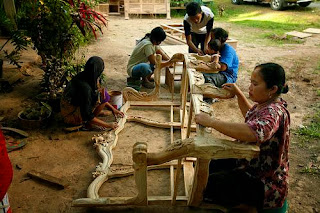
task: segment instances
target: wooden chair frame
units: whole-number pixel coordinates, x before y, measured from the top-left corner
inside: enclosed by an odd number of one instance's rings
[[[170,59],[176,62],[183,62],[183,70],[180,101],[179,103],[173,101],[173,92],[171,101],[159,101],[160,85],[161,56],[156,55],[155,84],[155,89],[150,93],[140,93],[131,88],[125,88],[123,92],[125,103],[121,109],[125,114],[131,106],[171,107],[171,111],[170,122],[156,122],[140,117],[126,117],[119,119],[119,129],[93,137],[94,145],[103,162],[98,165],[93,175],[95,178],[88,188],[87,193],[87,198],[81,198],[73,201],[73,206],[112,206],[135,205],[153,205],[166,204],[190,206],[206,206],[202,202],[202,193],[206,186],[208,178],[208,167],[211,159],[237,158],[252,159],[259,154],[259,146],[214,138],[209,130],[198,125],[192,125],[192,117],[193,113],[197,114],[203,112],[213,116],[213,111],[212,106],[203,101],[203,95],[221,98],[229,98],[233,96],[227,91],[223,89],[217,88],[210,84],[205,84],[203,75],[188,66],[191,56],[188,54],[176,54]],[[113,174],[109,171],[113,158],[112,149],[117,145],[118,135],[123,128],[126,121],[133,121],[142,123],[153,126],[164,128],[170,128],[171,136],[171,144],[159,153],[147,153],[147,144],[143,142],[138,142],[134,144],[132,154],[134,171],[127,173],[121,173]],[[138,194],[134,197],[99,197],[99,190],[103,183],[109,179],[115,177],[126,176],[134,173]],[[171,196],[148,196],[147,191],[147,170],[161,167],[170,166]],[[180,172],[183,167],[185,196],[177,196],[177,190],[179,182]],[[173,107],[180,107],[180,122],[173,122]],[[181,139],[173,141],[173,128],[180,128],[181,132]],[[190,139],[190,134],[192,130],[196,130],[197,136]],[[174,167],[176,167],[176,172],[174,175]]]

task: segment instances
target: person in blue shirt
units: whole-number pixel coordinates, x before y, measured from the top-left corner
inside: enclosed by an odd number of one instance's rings
[[[239,60],[236,52],[234,48],[230,45],[226,43],[226,42],[228,38],[228,32],[225,30],[221,28],[215,28],[211,30],[211,42],[214,42],[215,39],[217,39],[221,42],[220,55],[220,62],[219,60],[220,68],[217,70],[213,70],[214,74],[209,72],[203,73],[205,80],[206,83],[211,83],[216,86],[219,87],[226,83],[235,83],[237,79],[238,72],[239,66]],[[210,43],[209,44],[209,54],[213,54],[217,51],[211,49],[210,47]]]

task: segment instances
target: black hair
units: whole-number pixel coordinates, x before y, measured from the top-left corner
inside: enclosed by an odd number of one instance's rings
[[[200,5],[196,2],[191,2],[187,4],[186,7],[186,12],[188,15],[189,16],[194,16],[202,12]]]
[[[161,42],[165,40],[166,36],[166,34],[164,30],[160,27],[158,27],[154,28],[151,32],[152,33],[147,33],[143,38],[138,41],[139,44],[143,39],[148,38],[150,38],[151,42]]]
[[[285,72],[283,68],[283,67],[278,64],[274,63],[263,63],[265,64],[261,64],[255,67],[255,69],[258,69],[263,79],[266,83],[267,88],[273,88],[271,87],[276,86],[278,87],[277,94],[286,93],[290,90],[289,89],[285,81]]]
[[[166,34],[164,30],[160,27],[157,27],[155,28],[151,31],[150,38],[151,41],[160,42],[164,41],[166,38]]]
[[[221,50],[222,42],[221,44],[220,40],[216,39],[212,39],[209,43],[210,50],[211,49],[215,51],[219,51]]]
[[[227,41],[228,37],[229,36],[227,31],[222,28],[218,27],[219,28],[213,28],[211,31],[211,32],[214,36],[214,39],[217,39],[221,41],[221,43],[225,43]]]

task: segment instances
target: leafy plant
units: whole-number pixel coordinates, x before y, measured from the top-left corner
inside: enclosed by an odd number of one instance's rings
[[[43,102],[41,102],[41,105],[33,107],[26,108],[21,114],[20,116],[22,119],[33,120],[39,120],[39,121],[49,117],[52,111],[51,107],[47,104]]]
[[[2,31],[9,36],[9,37],[5,43],[0,47],[0,51],[3,51],[4,55],[4,57],[8,59],[10,63],[15,65],[19,68],[21,68],[21,66],[19,63],[20,56],[21,50],[25,50],[30,43],[31,43],[21,30],[17,30],[13,28],[13,24],[10,19],[7,18],[2,8],[0,8],[0,27],[1,31]],[[9,51],[3,48],[10,42],[14,48],[13,50]]]
[[[37,50],[42,59],[43,68],[45,72],[42,84],[44,90],[48,92],[53,99],[56,96],[57,92],[65,79],[65,75],[69,73],[64,70],[73,59],[75,51],[77,50],[81,43],[88,41],[92,36],[97,37],[96,31],[100,31],[102,34],[102,27],[107,25],[106,19],[99,13],[91,9],[92,5],[90,1],[80,0],[42,0],[38,1],[30,0],[20,2],[19,10],[17,14],[19,22],[18,23],[20,28],[25,29],[28,35],[31,39],[35,49]]]

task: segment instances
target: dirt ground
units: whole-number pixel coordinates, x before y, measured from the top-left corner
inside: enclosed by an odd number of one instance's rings
[[[28,144],[22,149],[8,153],[14,169],[14,178],[9,191],[10,201],[14,213],[29,212],[113,212],[117,211],[130,212],[163,212],[168,207],[148,208],[121,208],[117,209],[99,208],[87,208],[71,207],[72,200],[85,197],[87,188],[92,180],[92,174],[96,165],[101,161],[94,149],[90,139],[96,132],[79,132],[67,133],[62,130],[59,115],[55,113],[51,122],[47,127],[38,129],[32,127],[20,126],[16,116],[22,109],[36,101],[34,97],[39,93],[39,85],[43,73],[38,67],[37,55],[31,50],[23,52],[22,60],[24,64],[21,72],[27,74],[14,84],[13,92],[1,94],[0,116],[4,117],[3,126],[17,127],[25,130],[29,133],[29,137],[25,139]],[[290,92],[282,97],[288,101],[291,114],[292,129],[297,128],[305,122],[308,115],[312,115],[312,106],[320,100],[315,91],[320,87],[319,71],[315,72],[320,60],[320,35],[316,35],[306,39],[303,44],[291,44],[280,46],[268,46],[258,41],[244,42],[244,35],[254,34],[256,30],[226,23],[214,23],[230,31],[230,37],[238,40],[237,52],[240,60],[239,78],[237,84],[247,93],[250,74],[256,64],[264,62],[275,62],[280,64],[286,69]],[[108,90],[122,90],[126,84],[126,65],[136,40],[162,23],[180,23],[183,19],[156,19],[148,17],[126,20],[122,17],[109,17],[108,27],[97,41],[82,50],[87,58],[94,55],[102,57],[105,62]],[[297,213],[306,212],[311,213],[320,212],[320,182],[320,176],[300,173],[302,167],[308,165],[311,156],[320,155],[315,150],[300,147],[298,137],[292,134],[290,153],[290,183],[289,198],[290,212]],[[132,166],[131,153],[133,144],[138,141],[148,142],[150,151],[157,151],[163,149],[170,141],[169,131],[145,126],[139,124],[127,123],[119,136],[118,144],[114,151],[113,167],[118,166]],[[102,185],[100,196],[133,196],[136,192],[133,176],[110,181]],[[216,118],[228,121],[243,121],[235,99],[217,101],[213,104]],[[169,171],[154,171],[149,174],[149,195],[170,195]],[[31,179],[26,178],[26,173],[33,169],[68,181],[71,185],[64,190],[59,190]],[[127,112],[164,121],[170,119],[168,110],[141,110],[137,109]],[[4,79],[12,79],[20,72],[5,60],[4,67]],[[200,211],[199,209],[171,208],[172,212],[193,211]],[[164,84],[160,89],[163,96],[167,92],[167,88]],[[179,190],[180,195],[183,190],[182,185]],[[180,137],[176,131],[175,138]]]

